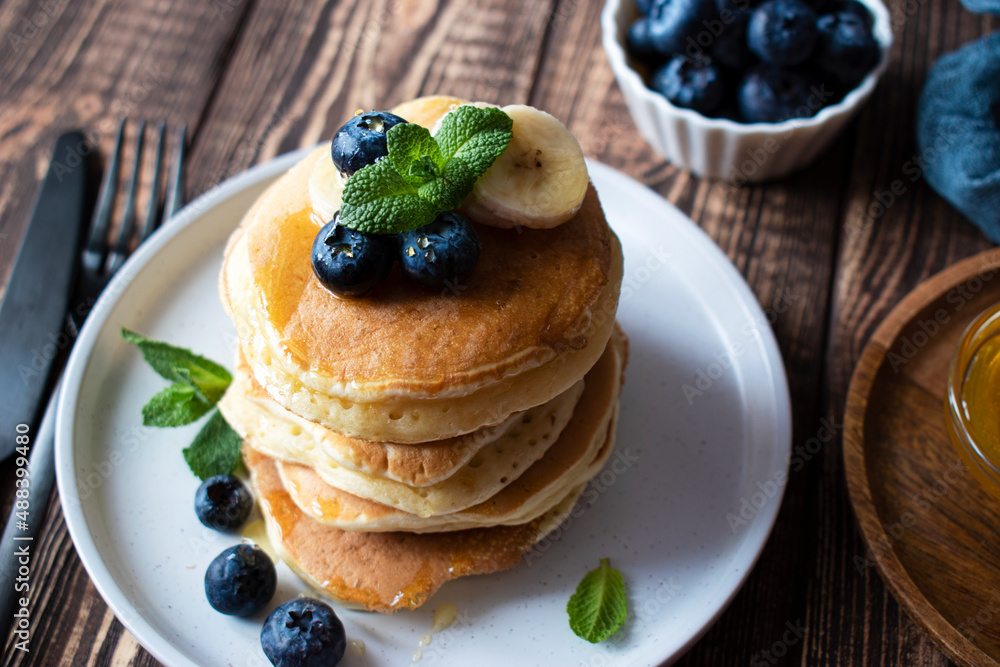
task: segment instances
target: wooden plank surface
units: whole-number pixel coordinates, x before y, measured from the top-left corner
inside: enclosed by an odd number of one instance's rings
[[[636,132],[601,47],[597,0],[485,0],[471,1],[361,0],[327,3],[246,0],[43,3],[52,10],[35,34],[28,28],[43,2],[0,1],[0,35],[26,37],[1,44],[0,83],[7,93],[0,109],[0,279],[5,282],[52,144],[61,127],[90,127],[106,149],[111,119],[120,114],[189,123],[192,143],[187,173],[189,198],[273,155],[326,138],[355,108],[384,108],[420,94],[440,92],[501,103],[526,102],[546,109],[564,121],[580,139],[586,153],[647,183],[691,216],[728,254],[759,298],[776,332],[789,376],[798,456],[772,536],[748,582],[722,617],[680,662],[686,665],[945,665],[949,662],[899,609],[872,568],[859,572],[853,558],[864,553],[844,487],[839,431],[847,382],[865,341],[890,308],[923,278],[990,244],[921,181],[910,182],[903,167],[916,153],[912,113],[928,68],[937,56],[998,27],[998,21],[971,15],[952,0],[889,3],[898,21],[892,64],[870,103],[837,143],[809,169],[776,183],[740,188],[695,179],[658,158]],[[31,606],[38,621],[32,654],[15,653],[7,641],[3,662],[20,665],[156,665],[107,609],[76,558],[57,504],[52,504],[42,539],[45,549]],[[876,194],[905,179],[906,192],[878,215]],[[13,466],[0,466],[4,512],[10,508]],[[815,454],[800,448],[812,438],[824,440]]]
[[[110,149],[117,118],[122,115],[196,126],[226,66],[246,5],[220,14],[211,3],[138,1],[127,4],[107,2],[17,2],[0,3],[0,35],[5,35],[0,70],[5,96],[0,111],[0,137],[4,148],[0,160],[0,266],[5,284],[57,134],[72,127],[82,127],[105,152]],[[138,656],[133,664],[157,664],[131,639],[128,659],[116,651],[125,633],[91,583],[74,550],[57,502],[52,502],[36,553],[41,555],[33,567],[30,602],[35,636],[30,654],[14,650],[13,641],[4,641],[4,665],[56,665],[127,664],[132,655]],[[3,517],[9,512],[14,492],[12,460],[3,464]]]
[[[850,377],[865,342],[890,310],[923,280],[963,258],[992,246],[979,232],[930,189],[922,178],[914,180],[907,166],[919,152],[916,145],[914,109],[928,70],[937,57],[997,28],[997,20],[972,15],[956,2],[929,0],[913,13],[903,1],[888,3],[897,26],[893,59],[882,83],[856,125],[854,157],[844,203],[827,360],[829,393],[822,412],[829,418],[841,417]],[[813,543],[817,546],[807,602],[819,632],[810,635],[804,663],[885,665],[898,664],[939,665],[949,664],[925,634],[900,610],[874,567],[858,568],[855,558],[868,556],[854,520],[844,482],[843,461],[839,445],[823,452],[824,473],[815,492],[817,530]],[[886,194],[900,180],[906,190],[891,203]]]

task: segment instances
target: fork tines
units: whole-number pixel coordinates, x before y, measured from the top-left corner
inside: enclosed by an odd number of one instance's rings
[[[104,171],[88,238],[82,258],[84,271],[109,277],[117,271],[128,257],[134,236],[140,244],[161,224],[172,216],[183,199],[183,163],[186,126],[182,126],[177,135],[162,208],[160,195],[163,179],[166,124],[161,121],[154,130],[154,147],[153,168],[146,212],[137,233],[136,215],[139,185],[141,179],[146,129],[145,120],[140,123],[133,157],[130,162],[126,195],[117,240],[109,248],[108,239],[120,181],[121,164],[126,133],[126,121],[123,117],[119,125],[114,146]]]

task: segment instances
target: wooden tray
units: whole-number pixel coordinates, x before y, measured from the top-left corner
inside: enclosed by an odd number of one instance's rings
[[[868,342],[853,374],[846,403],[844,425],[844,459],[849,492],[868,550],[853,559],[859,571],[875,565],[899,602],[954,661],[967,666],[1000,666],[1000,502],[984,491],[957,457],[946,430],[944,404],[949,364],[962,331],[976,315],[1000,299],[1000,247],[965,260],[922,283],[894,309]]]

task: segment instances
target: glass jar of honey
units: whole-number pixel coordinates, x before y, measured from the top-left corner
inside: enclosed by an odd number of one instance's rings
[[[1000,499],[1000,302],[986,310],[970,323],[962,335],[950,366],[945,400],[947,428],[955,448],[969,470],[992,495]]]

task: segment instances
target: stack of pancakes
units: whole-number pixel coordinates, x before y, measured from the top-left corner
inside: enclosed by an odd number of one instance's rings
[[[384,612],[420,606],[445,580],[509,568],[568,514],[588,480],[598,473],[611,451],[627,346],[614,320],[622,274],[621,248],[607,224],[592,186],[575,218],[551,230],[501,229],[477,224],[482,251],[467,283],[434,292],[404,277],[397,266],[387,280],[366,298],[338,298],[322,286],[312,273],[309,250],[324,221],[314,213],[308,184],[312,171],[331,158],[326,144],[272,185],[253,206],[229,242],[220,281],[222,300],[238,328],[239,348],[235,379],[220,405],[227,420],[245,438],[244,457],[274,548],[311,585],[343,604]],[[430,127],[440,117],[414,104],[397,109],[404,118]]]

